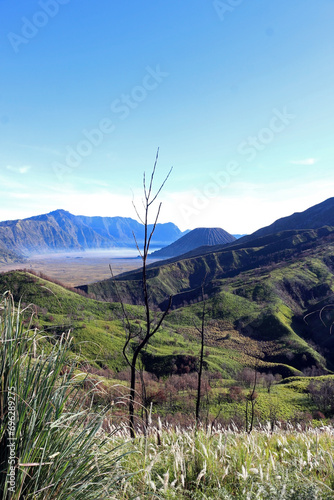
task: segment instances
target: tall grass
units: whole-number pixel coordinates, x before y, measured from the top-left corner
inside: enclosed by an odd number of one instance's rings
[[[82,378],[75,376],[76,363],[69,360],[70,335],[62,335],[53,345],[43,339],[41,332],[24,327],[20,307],[16,307],[10,294],[6,293],[0,305],[0,384],[0,489],[3,499],[11,498],[17,500],[57,500],[111,498],[118,498],[119,482],[125,474],[119,464],[120,457],[119,451],[110,445],[110,437],[101,428],[109,409],[105,408],[93,411],[83,403]]]
[[[304,431],[291,426],[286,430],[278,429],[272,434],[269,426],[255,430],[251,435],[233,428],[225,429],[218,427],[212,430],[201,429],[195,432],[195,427],[186,429],[161,428],[151,429],[151,436],[147,439],[143,436],[128,444],[130,450],[135,448],[139,453],[130,457],[131,461],[124,457],[124,464],[128,469],[141,470],[124,487],[120,499],[147,498],[143,493],[148,490],[154,492],[147,497],[152,500],[158,499],[233,500],[334,500],[334,434],[332,426]]]

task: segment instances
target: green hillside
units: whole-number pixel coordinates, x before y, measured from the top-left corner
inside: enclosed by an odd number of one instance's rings
[[[208,410],[212,416],[220,414],[226,419],[232,418],[243,423],[247,387],[243,389],[239,400],[229,400],[230,387],[238,383],[239,375],[245,367],[256,367],[259,372],[289,377],[301,374],[301,370],[316,370],[320,373],[326,373],[333,367],[332,351],[332,338],[327,328],[319,328],[317,314],[311,316],[312,329],[302,322],[296,308],[298,301],[285,291],[282,295],[281,268],[271,271],[272,279],[269,283],[266,272],[248,271],[235,278],[227,278],[220,286],[220,291],[207,300],[204,364],[206,378],[215,381],[207,395]],[[16,301],[21,300],[21,307],[27,308],[25,312],[25,325],[43,330],[46,342],[54,343],[64,331],[71,330],[73,337],[73,349],[91,375],[93,383],[102,383],[106,390],[98,397],[118,398],[119,389],[112,389],[111,384],[127,384],[126,372],[127,366],[122,355],[124,340],[124,331],[120,304],[101,301],[82,295],[32,274],[19,271],[0,274],[0,293],[11,290]],[[200,325],[201,303],[195,302],[175,309],[168,315],[163,327],[153,338],[140,359],[145,370],[160,380],[147,379],[148,396],[154,404],[155,412],[162,416],[184,415],[185,420],[193,413],[194,391],[199,351],[199,334],[195,327]],[[294,418],[311,408],[315,409],[307,395],[308,379],[302,379],[306,385],[302,392],[298,384],[291,379],[290,384],[276,386],[272,396],[260,383],[257,402],[257,419],[262,421],[270,417],[274,398],[276,416],[284,420]],[[323,265],[314,263],[314,267],[301,277],[303,283],[309,282],[311,289],[325,269]],[[142,306],[127,305],[133,328],[139,329],[144,320]],[[300,270],[300,265],[292,264],[283,270],[291,280]],[[316,340],[323,348],[323,355],[311,340],[312,332],[320,335]],[[306,311],[319,307],[319,301],[312,299],[313,303]],[[286,305],[287,299],[291,301],[290,307]],[[186,384],[184,390],[176,389]]]
[[[334,247],[325,241],[314,248],[307,250],[298,258],[294,255],[282,261],[236,273],[237,264],[250,255],[250,249],[227,254],[193,259],[151,269],[149,275],[152,290],[156,290],[161,308],[166,294],[174,294],[173,309],[167,317],[164,328],[155,336],[147,350],[144,361],[146,368],[165,375],[178,357],[196,356],[198,351],[198,333],[195,326],[199,321],[201,310],[199,286],[207,269],[211,271],[213,277],[206,287],[207,307],[206,344],[210,352],[206,360],[207,367],[232,375],[244,365],[253,365],[258,362],[261,366],[286,376],[314,366],[318,367],[325,371],[333,369],[332,340],[329,329],[322,324],[317,314],[311,315],[307,324],[302,318],[331,301],[333,287],[333,277],[330,265]],[[88,287],[88,292],[100,301],[80,295],[48,281],[22,272],[13,272],[1,275],[1,292],[9,289],[26,304],[33,303],[38,305],[36,322],[49,331],[57,333],[64,329],[73,329],[75,342],[94,365],[118,369],[125,367],[121,352],[123,333],[120,304],[107,302],[98,297],[99,286]],[[132,296],[140,296],[141,286],[140,280],[119,282],[122,295],[130,301]],[[128,304],[134,323],[142,320],[142,306]],[[326,314],[331,315],[331,309],[327,307]],[[110,284],[109,279],[101,284]],[[224,275],[224,265],[228,271]]]
[[[188,400],[178,392],[171,405],[166,399],[168,380],[176,380],[172,384],[180,385],[179,377],[186,377],[189,392],[196,378],[199,350],[199,327],[202,311],[201,284],[206,280],[204,287],[206,304],[204,365],[206,377],[223,377],[222,381],[210,393],[210,411],[214,414],[224,409],[225,417],[238,411],[242,419],[244,404],[234,401],[232,407],[228,401],[229,388],[237,382],[239,375],[245,367],[254,368],[263,374],[273,374],[285,378],[304,374],[313,375],[330,374],[334,369],[334,337],[331,326],[334,320],[333,282],[334,260],[333,228],[329,227],[316,230],[290,231],[257,239],[251,243],[178,261],[155,264],[148,269],[148,282],[155,314],[161,314],[168,294],[173,296],[172,308],[162,326],[141,355],[141,364],[152,378],[147,382],[161,414],[188,413],[193,399]],[[122,309],[116,298],[115,281],[108,280],[78,289],[68,289],[43,277],[20,271],[0,274],[0,293],[10,290],[26,310],[25,323],[45,331],[46,341],[53,343],[63,331],[71,330],[73,337],[73,349],[81,358],[90,373],[99,373],[108,388],[111,382],[104,379],[103,372],[112,373],[113,380],[126,379],[127,366],[122,353],[125,336]],[[135,271],[117,278],[118,291],[123,297],[132,328],[139,331],[144,325],[144,310],[141,304],[141,272]],[[281,415],[286,418],[309,407],[311,401],[294,383],[276,387],[276,392],[282,400]],[[270,410],[270,400],[264,391],[257,401],[259,415],[265,417]]]
[[[208,342],[212,347],[226,349],[233,354],[235,362],[246,356],[257,356],[265,363],[277,363],[281,365],[281,372],[285,375],[286,365],[300,371],[312,366],[331,370],[334,366],[334,358],[332,352],[333,340],[329,329],[332,312],[330,307],[326,307],[327,325],[323,324],[316,311],[332,301],[333,291],[334,245],[332,228],[323,228],[318,230],[290,231],[270,237],[261,238],[246,246],[241,245],[228,249],[174,262],[168,261],[150,266],[148,273],[152,299],[162,310],[169,295],[173,296],[172,311],[166,320],[177,328],[183,325],[194,335],[191,325],[195,316],[200,316],[201,285],[206,275],[205,292],[208,298]],[[134,271],[117,278],[117,287],[126,303],[141,304],[141,290],[140,271]],[[117,300],[114,280],[107,280],[81,288],[102,300]],[[309,321],[305,322],[303,318],[313,312]]]
[[[302,230],[286,231],[275,235],[262,237],[243,244],[238,243],[220,248],[216,251],[214,247],[211,251],[207,250],[198,256],[191,253],[183,255],[181,259],[169,259],[162,262],[157,262],[149,266],[147,273],[152,290],[152,299],[154,303],[163,307],[165,298],[173,294],[173,306],[177,307],[183,304],[185,300],[189,301],[197,298],[199,290],[205,276],[207,285],[206,294],[215,294],[221,279],[233,277],[248,271],[281,265],[289,261],[295,261],[304,258],[308,252],[312,254],[322,248],[326,248],[334,242],[334,227],[324,227],[316,230]],[[130,303],[141,303],[140,283],[141,277],[141,270],[136,270],[117,276],[117,286],[122,292],[122,296]],[[109,279],[81,287],[85,292],[96,294],[101,300],[117,299],[114,279]]]

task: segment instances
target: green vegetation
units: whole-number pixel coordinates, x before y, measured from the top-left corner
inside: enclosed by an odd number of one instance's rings
[[[240,285],[240,276],[230,283],[230,292],[223,291],[207,301],[207,330],[204,356],[206,404],[202,411],[203,416],[207,414],[212,421],[218,413],[220,419],[227,420],[236,414],[240,423],[244,422],[245,403],[225,400],[228,389],[231,385],[240,385],[236,375],[246,366],[258,366],[258,371],[288,376],[301,374],[299,370],[293,367],[293,362],[314,351],[292,329],[293,322],[290,309],[272,295],[271,310],[277,311],[265,319],[261,302],[248,300],[247,296],[252,294],[251,287],[259,289],[259,279],[252,283],[250,272],[244,282],[244,295],[233,293]],[[124,384],[128,379],[127,366],[121,353],[124,342],[124,333],[119,304],[102,302],[86,297],[32,274],[21,272],[12,272],[1,275],[1,291],[13,290],[16,301],[21,299],[24,306],[34,302],[31,326],[43,329],[53,344],[69,328],[73,333],[72,351],[87,367],[88,372],[101,372],[101,378],[97,374],[94,379],[110,387],[110,380]],[[192,419],[194,389],[181,390],[174,393],[166,392],[166,377],[176,376],[175,384],[188,373],[194,378],[190,385],[195,383],[199,350],[199,335],[195,327],[200,318],[201,304],[196,303],[172,311],[166,319],[165,325],[152,339],[151,345],[146,349],[141,358],[144,370],[160,377],[160,381],[154,383],[154,377],[146,381],[148,400],[153,402],[153,413],[173,420],[173,414],[185,412]],[[277,419],[288,420],[299,414],[316,411],[307,395],[288,384],[274,386],[275,396],[269,395],[261,383],[258,389],[259,397],[256,407],[256,422],[264,422],[270,413],[273,399],[278,398]],[[143,307],[128,305],[127,309],[134,328],[140,328],[143,320]],[[266,339],[265,334],[273,329],[271,317],[275,318],[275,334]],[[138,389],[137,405],[140,416],[141,384]],[[322,359],[315,350],[312,358],[321,365]],[[118,394],[110,393],[104,400],[105,405]],[[251,324],[255,332],[250,331],[246,337],[243,332]],[[24,321],[27,327],[31,317],[27,312]],[[219,373],[219,378],[214,382],[207,382]],[[247,395],[247,389],[241,383],[243,395]],[[104,370],[109,370],[107,378],[102,375]],[[256,323],[262,314],[262,322]],[[266,297],[270,296],[267,288]]]
[[[236,428],[224,429],[216,427],[196,432],[194,428],[182,429],[160,428],[152,428],[148,439],[143,436],[134,440],[128,444],[127,449],[138,453],[122,460],[122,465],[132,471],[139,471],[124,488],[120,499],[141,498],[159,499],[230,500],[334,500],[334,477],[333,460],[334,448],[332,428],[328,427],[321,430],[308,429],[303,432],[297,431],[291,427],[285,430],[279,428],[273,435],[267,427],[256,431],[251,434],[239,433]],[[148,490],[155,493],[145,495]],[[122,436],[115,441],[123,441]]]
[[[257,420],[265,422],[250,434],[241,431],[237,421],[244,413],[244,399],[254,372],[244,370],[243,377],[233,381],[212,378],[205,391],[212,399],[211,411],[217,403],[226,417],[231,412],[230,425],[222,427],[217,421],[209,421],[207,427],[186,426],[178,414],[175,427],[163,423],[157,414],[150,414],[146,430],[131,441],[126,441],[127,428],[113,425],[118,410],[115,396],[113,407],[105,406],[106,395],[118,390],[105,371],[91,370],[86,377],[70,350],[70,336],[61,335],[58,339],[49,337],[43,332],[24,325],[22,319],[27,312],[15,307],[11,295],[5,294],[1,306],[1,360],[0,479],[2,498],[45,500],[92,499],[129,500],[134,498],[214,500],[219,499],[280,500],[334,500],[333,429],[323,421],[313,421],[313,427],[305,426],[305,416],[302,424],[285,422],[312,405],[308,399],[308,388],[310,381],[329,382],[334,391],[333,376],[311,378],[294,377],[272,386],[264,376],[259,379],[257,402]],[[194,374],[188,373],[174,378],[166,390],[178,389],[181,401],[188,405],[193,398],[185,399]],[[237,392],[231,384],[239,382],[243,388]],[[147,383],[148,396],[154,384],[153,378],[151,385]],[[185,406],[178,408],[185,415]]]
[[[239,334],[256,341],[264,363],[275,363],[290,366],[296,370],[303,370],[314,365],[330,370],[334,367],[333,340],[329,328],[334,317],[330,307],[326,312],[325,326],[315,313],[306,323],[303,319],[310,313],[318,311],[325,305],[330,304],[334,289],[333,274],[334,248],[332,244],[332,231],[326,237],[319,237],[322,230],[312,231],[301,233],[306,237],[294,241],[296,232],[263,238],[262,246],[221,250],[220,252],[169,263],[155,264],[151,266],[149,283],[157,304],[163,308],[165,295],[173,292],[173,308],[177,313],[179,325],[193,324],[193,315],[199,315],[195,305],[200,299],[200,283],[205,273],[209,271],[210,281],[206,289],[211,322],[220,322],[215,335],[210,335],[210,346],[220,344],[219,339]],[[131,272],[117,279],[130,303],[132,284],[136,285],[137,273]],[[88,291],[98,291],[102,286],[104,299],[112,295],[112,282],[107,280],[99,284],[88,287]],[[223,347],[238,350],[237,346],[225,341]],[[136,303],[140,302],[138,293]],[[287,375],[284,368],[281,373]]]
[[[76,363],[68,358],[70,343],[70,336],[62,335],[52,346],[44,339],[44,333],[24,326],[20,306],[16,310],[12,297],[6,293],[0,305],[0,352],[1,356],[0,369],[1,390],[0,396],[0,487],[3,499],[65,500],[102,498],[112,498],[115,491],[119,490],[119,483],[124,474],[118,462],[123,457],[111,446],[110,435],[101,429],[110,411],[108,407],[93,410],[83,402],[89,402],[89,393],[82,393],[82,377],[76,377]]]
[[[207,298],[206,343],[204,353],[204,367],[209,379],[212,374],[217,373],[231,384],[239,385],[234,379],[244,366],[258,367],[258,371],[277,374],[287,377],[300,375],[302,369],[324,374],[332,365],[332,346],[333,338],[320,320],[318,310],[328,292],[319,290],[320,284],[331,279],[330,269],[325,264],[333,250],[329,247],[315,258],[306,254],[305,259],[288,261],[282,266],[245,271],[234,277],[221,280],[212,297]],[[112,370],[112,380],[118,379],[118,373],[126,371],[127,366],[122,355],[124,336],[121,307],[118,303],[108,303],[81,295],[43,278],[28,273],[16,271],[0,275],[0,291],[12,290],[16,301],[21,300],[24,305],[32,303],[34,312],[32,326],[43,329],[53,339],[57,340],[63,332],[70,329],[73,333],[72,351],[82,360],[96,370]],[[165,379],[173,374],[179,376],[189,372],[196,376],[199,347],[199,335],[195,326],[199,324],[202,304],[194,299],[191,304],[176,308],[169,313],[162,328],[153,338],[141,357],[143,369]],[[224,393],[224,384],[212,391],[208,412],[214,417],[220,411],[220,415],[233,415],[234,407],[217,405],[219,393]],[[143,325],[144,315],[142,306],[126,305],[133,329],[140,329]],[[296,410],[293,399],[287,391],[280,396],[285,402],[286,412],[281,415],[281,419],[290,419]],[[175,409],[165,409],[155,401],[154,412],[166,415],[182,409],[183,405],[176,402]],[[305,399],[297,407],[298,411],[309,411],[309,401]],[[333,310],[328,308],[322,319],[329,323]],[[311,315],[308,324],[301,319],[313,309],[316,313]],[[303,300],[296,299],[298,290],[303,290]],[[318,347],[312,339],[315,333]],[[321,346],[325,346],[327,351],[321,352]],[[25,318],[26,325],[30,318]]]

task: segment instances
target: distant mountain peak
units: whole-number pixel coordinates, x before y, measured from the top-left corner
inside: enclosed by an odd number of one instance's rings
[[[69,211],[62,209],[57,209],[53,211],[52,211],[45,215],[61,214],[72,215],[70,216],[74,215],[69,212]]]
[[[235,237],[230,234],[221,228],[210,228],[200,227],[192,230],[173,243],[164,248],[152,253],[150,256],[156,258],[166,258],[175,257],[191,251],[202,246],[206,246],[223,245],[235,241]]]

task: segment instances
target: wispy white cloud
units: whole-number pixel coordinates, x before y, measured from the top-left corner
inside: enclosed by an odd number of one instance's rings
[[[300,165],[309,166],[316,164],[319,160],[315,158],[305,158],[307,159],[296,160],[292,160],[291,159],[290,164],[296,165]]]
[[[9,165],[7,165],[6,168],[8,170],[17,173],[21,174],[25,174],[29,172],[30,171],[32,167],[28,165],[18,166],[20,167]]]

